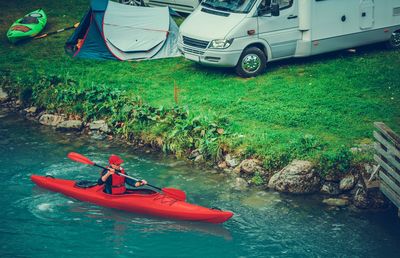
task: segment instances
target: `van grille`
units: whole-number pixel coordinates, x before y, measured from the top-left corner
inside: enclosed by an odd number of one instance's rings
[[[208,46],[209,42],[210,41],[205,41],[191,38],[189,37],[183,36],[183,42],[185,45],[192,46],[198,48],[204,49]]]
[[[203,55],[204,53],[204,51],[201,51],[197,50],[184,47],[183,46],[183,50],[190,53],[199,55]]]

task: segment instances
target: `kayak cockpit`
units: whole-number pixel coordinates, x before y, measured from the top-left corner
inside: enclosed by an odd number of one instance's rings
[[[145,189],[127,189],[126,192],[122,195],[133,195],[131,194],[138,195],[153,195],[159,193],[153,190],[144,188]]]
[[[142,189],[127,189],[125,193],[117,195],[111,195],[114,196],[120,196],[139,195],[153,195],[159,193],[155,191],[150,189],[144,188]],[[76,181],[74,186],[78,188],[87,189],[87,188],[91,188],[97,186],[98,186],[97,182],[91,181],[83,180],[81,181]],[[103,189],[103,188],[104,187],[100,188]]]

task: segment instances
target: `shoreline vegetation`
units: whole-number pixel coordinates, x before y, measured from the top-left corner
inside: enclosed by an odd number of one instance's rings
[[[362,148],[354,148],[332,156],[320,155],[325,159],[320,162],[294,159],[282,164],[281,167],[269,167],[265,160],[255,154],[248,156],[242,155],[230,149],[229,140],[230,134],[226,132],[226,128],[229,123],[225,120],[208,120],[203,117],[193,117],[188,110],[177,107],[169,109],[155,108],[145,104],[139,99],[130,103],[129,109],[125,104],[129,97],[122,94],[114,97],[122,102],[118,109],[127,113],[116,111],[116,107],[111,105],[107,108],[95,106],[98,104],[107,105],[101,101],[93,101],[85,94],[94,94],[90,91],[85,91],[71,96],[76,101],[74,106],[64,106],[62,99],[67,99],[66,92],[53,90],[51,86],[44,83],[44,89],[61,94],[39,94],[45,98],[35,99],[37,87],[21,91],[14,91],[9,87],[2,85],[7,90],[0,93],[0,107],[21,113],[28,119],[36,121],[43,125],[54,127],[58,131],[88,134],[99,140],[119,140],[136,148],[145,149],[172,155],[177,158],[186,160],[196,165],[215,169],[220,172],[236,177],[236,183],[233,187],[239,190],[244,190],[248,187],[258,187],[262,189],[270,189],[285,193],[298,194],[313,194],[318,193],[324,197],[323,202],[328,205],[338,207],[352,206],[361,209],[387,209],[390,205],[387,200],[380,192],[378,188],[369,186],[368,179],[374,167],[367,162],[361,163],[354,163],[354,153],[368,153],[372,152],[372,146],[366,145]],[[88,109],[84,111],[79,115],[75,108],[87,105]],[[95,95],[100,96],[99,87],[93,88]],[[99,110],[103,110],[104,114],[98,118]],[[322,170],[321,164],[326,164],[326,170]],[[124,119],[120,118],[122,114],[129,115]],[[94,116],[87,115],[90,109]],[[58,84],[56,88],[60,89],[62,85]],[[57,102],[57,106],[51,105]],[[374,180],[371,185],[376,184]]]
[[[65,33],[16,45],[10,44],[5,37],[1,38],[0,86],[8,95],[2,105],[19,110],[29,117],[64,130],[74,130],[95,133],[101,138],[110,135],[124,138],[127,143],[142,147],[148,147],[200,164],[216,167],[219,171],[237,176],[237,187],[256,186],[291,193],[320,193],[327,197],[326,203],[338,206],[353,205],[360,208],[376,208],[387,207],[388,201],[374,188],[370,189],[367,182],[373,170],[373,121],[383,121],[395,131],[400,131],[400,51],[386,51],[381,44],[359,48],[354,51],[343,51],[302,59],[292,59],[268,64],[267,72],[259,77],[248,79],[238,78],[231,70],[202,67],[182,58],[176,58],[137,62],[126,62],[73,59],[65,54],[63,47],[71,32]],[[41,0],[24,4],[24,9],[13,2],[0,4],[1,9],[7,11],[1,22],[0,34],[4,35],[9,26],[13,21],[39,5],[48,11],[48,24],[45,31],[66,27],[73,21],[79,21],[87,9],[87,1],[64,2]]]

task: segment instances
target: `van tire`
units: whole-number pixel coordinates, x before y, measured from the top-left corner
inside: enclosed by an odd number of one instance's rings
[[[393,32],[389,41],[386,42],[386,47],[389,49],[400,49],[400,30],[396,30],[398,31]]]
[[[127,5],[138,6],[145,6],[145,4],[143,0],[119,0],[119,3]]]
[[[241,55],[237,64],[235,68],[236,73],[240,76],[244,78],[254,77],[264,72],[266,68],[267,58],[264,52],[260,49],[256,47],[250,47],[245,49]]]

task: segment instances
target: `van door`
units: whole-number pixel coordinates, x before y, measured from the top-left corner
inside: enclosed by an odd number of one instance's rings
[[[298,0],[277,0],[280,8],[280,16],[272,16],[270,7],[271,3],[271,0],[262,0],[258,8],[258,15],[257,19],[258,25],[258,34],[260,39],[267,41],[271,48],[272,56],[267,57],[270,60],[294,56],[296,49],[297,42],[301,37],[301,33],[299,29],[298,6]]]
[[[373,27],[374,23],[374,1],[372,0],[361,0],[360,5],[360,29],[369,29]]]

